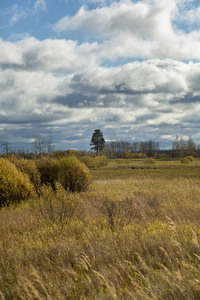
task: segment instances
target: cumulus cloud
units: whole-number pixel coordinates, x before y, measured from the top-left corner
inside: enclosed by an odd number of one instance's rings
[[[87,44],[78,45],[77,41],[69,40],[56,40],[48,39],[40,41],[32,37],[28,37],[24,39],[13,43],[4,41],[0,38],[0,66],[6,68],[14,68],[32,70],[54,71],[52,72],[61,71],[66,72],[71,70],[75,70],[78,68],[82,68],[87,65],[90,58],[90,64],[92,64],[92,60],[94,59],[93,63],[95,64],[96,58],[94,51],[97,45],[96,43],[91,44]]]
[[[113,2],[110,6],[106,6],[89,11],[85,6],[82,6],[75,16],[67,16],[58,21],[54,26],[54,30],[59,32],[71,30],[85,30],[91,34],[103,36],[111,36],[118,33],[119,31],[132,32],[137,36],[141,36],[145,38],[153,38],[164,34],[168,34],[172,31],[170,17],[171,12],[175,7],[175,3],[173,0],[167,1],[165,0],[161,2],[157,1],[156,3],[140,2],[125,1]]]
[[[73,16],[66,16],[57,22],[52,28],[58,32],[77,31],[85,33],[86,38],[91,36],[101,43],[97,50],[101,59],[118,59],[119,57],[146,58],[158,57],[163,58],[167,57],[181,60],[200,59],[200,34],[195,31],[189,34],[179,30],[173,22],[179,11],[177,2],[175,0],[165,1],[167,0],[160,1],[156,0],[152,1],[147,1],[133,2],[128,0],[126,1],[112,2],[109,6],[105,5],[89,11],[85,6],[82,6],[78,12]]]
[[[165,60],[151,60],[144,62],[138,62],[130,63],[120,67],[114,67],[106,68],[100,67],[72,75],[64,75],[59,77],[39,71],[32,72],[24,71],[2,70],[0,85],[1,91],[0,102],[1,114],[0,123],[11,122],[27,121],[36,122],[78,122],[103,122],[110,123],[114,122],[139,124],[141,122],[148,124],[162,124],[163,122],[173,124],[181,121],[186,114],[182,112],[180,105],[185,104],[185,108],[192,104],[196,107],[200,94],[198,80],[200,73],[200,64],[196,63],[188,64],[167,59]],[[192,101],[187,101],[189,94]],[[162,115],[164,110],[165,116]]]

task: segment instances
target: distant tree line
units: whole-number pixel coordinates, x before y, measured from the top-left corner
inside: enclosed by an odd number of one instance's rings
[[[172,157],[177,158],[182,158],[186,156],[200,157],[200,144],[198,145],[195,144],[191,136],[189,137],[187,141],[186,141],[181,137],[180,137],[177,135],[172,145],[172,151],[171,153]]]
[[[106,142],[105,147],[103,152],[107,157],[112,158],[131,158],[134,153],[135,157],[145,157],[147,156],[150,157],[154,157],[159,151],[159,143],[152,140],[148,140],[150,141],[145,141],[135,142],[131,143],[126,141],[116,141]]]
[[[186,140],[185,140],[177,135],[172,144],[172,148],[168,150],[163,149],[162,151],[160,148],[159,143],[152,140],[144,141],[137,142],[135,141],[131,143],[126,141],[114,141],[106,142],[103,154],[110,158],[142,158],[146,157],[167,158],[182,158],[186,156],[200,157],[200,144],[198,145],[195,144],[191,136]]]
[[[90,144],[92,150],[96,151],[88,153],[91,155],[104,155],[111,159],[118,158],[125,158],[125,159],[150,157],[168,159],[168,158],[175,159],[183,158],[187,156],[200,157],[200,144],[195,144],[191,136],[186,140],[185,140],[177,135],[172,143],[171,149],[160,149],[160,146],[158,142],[152,140],[144,141],[136,141],[132,142],[124,141],[112,141],[106,142],[101,131],[98,129],[94,131]],[[27,156],[34,154],[46,154],[54,152],[53,145],[53,140],[51,135],[46,136],[38,136],[33,139],[31,145],[31,151],[27,150],[19,149],[17,151],[13,151],[9,145],[8,141],[0,144],[3,149],[3,154],[7,155],[10,153],[16,153]],[[65,151],[56,151],[55,154],[62,156]],[[80,155],[84,155],[85,152],[82,151]],[[68,149],[67,154],[69,151],[73,151]]]

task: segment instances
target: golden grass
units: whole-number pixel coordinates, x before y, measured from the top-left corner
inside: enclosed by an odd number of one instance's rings
[[[71,194],[66,192],[59,184],[55,192],[50,188],[44,188],[40,197],[32,199],[15,207],[4,208],[0,213],[0,299],[123,299],[200,299],[200,175],[200,164],[197,160],[186,166],[176,162],[159,162],[154,166],[147,166],[140,162],[134,162],[127,164],[120,164],[112,163],[106,167],[98,170],[92,170],[93,183],[87,192]]]

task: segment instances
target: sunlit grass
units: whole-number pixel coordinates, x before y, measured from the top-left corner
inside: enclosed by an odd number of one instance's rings
[[[152,166],[144,165],[142,161],[132,161],[127,164],[117,164],[113,161],[105,167],[91,170],[93,182],[88,191],[74,194],[66,193],[58,184],[56,192],[49,188],[44,188],[40,197],[36,197],[16,207],[3,208],[0,213],[0,299],[178,299],[200,299],[200,273],[199,269],[200,259],[200,161],[196,160],[187,166],[181,165],[180,161],[160,162]]]

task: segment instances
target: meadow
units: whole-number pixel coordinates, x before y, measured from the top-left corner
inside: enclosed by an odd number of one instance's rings
[[[0,299],[12,300],[17,299],[51,299],[55,300],[74,299],[110,299],[153,299],[158,300],[191,299],[200,299],[200,160],[196,159],[191,164],[183,165],[178,161],[159,161],[154,165],[144,164],[143,160],[127,161],[110,161],[107,166],[91,169],[92,182],[86,191],[78,193],[67,193],[59,183],[54,191],[51,187],[43,187],[40,196],[32,195],[28,201],[0,209]]]

